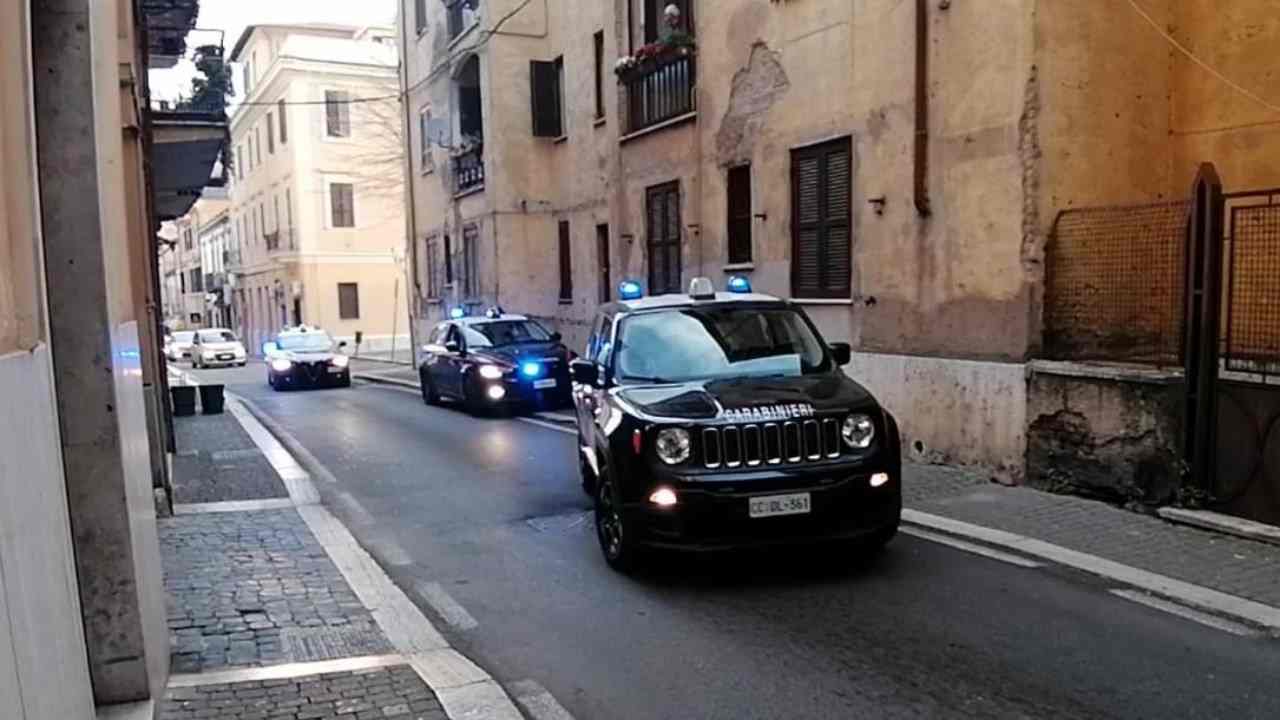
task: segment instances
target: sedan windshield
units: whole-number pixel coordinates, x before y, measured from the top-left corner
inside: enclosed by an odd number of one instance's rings
[[[200,331],[199,335],[201,343],[229,343],[238,341],[236,337],[231,331],[218,329],[220,330],[208,330]]]
[[[550,340],[550,333],[536,322],[527,320],[503,320],[472,325],[467,328],[476,332],[467,334],[468,344],[481,346],[490,345],[496,347],[507,345],[530,342],[546,342]],[[478,335],[482,337],[483,341],[476,337]]]
[[[826,371],[829,366],[821,342],[802,316],[796,310],[737,307],[708,307],[676,309],[627,317],[621,324],[617,368],[619,380],[642,382],[675,382],[744,376],[795,376]]]
[[[194,339],[195,333],[194,331],[181,331],[173,333],[172,341],[176,343],[192,343]]]
[[[333,347],[333,340],[327,333],[321,332],[311,333],[282,335],[278,337],[278,346],[281,350],[307,352],[327,352]]]

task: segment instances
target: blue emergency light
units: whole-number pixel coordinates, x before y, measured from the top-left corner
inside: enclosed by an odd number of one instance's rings
[[[736,275],[729,278],[727,284],[728,291],[732,293],[751,293],[751,286],[749,281],[745,276]]]
[[[521,373],[527,377],[537,377],[541,372],[541,364],[534,362],[526,362],[521,365]]]
[[[643,297],[643,291],[640,283],[633,281],[624,281],[619,285],[618,292],[619,298],[623,300],[634,300]]]
[[[460,306],[456,306],[458,307],[453,307],[450,311],[450,317],[453,319],[462,319],[465,315],[465,310]]]

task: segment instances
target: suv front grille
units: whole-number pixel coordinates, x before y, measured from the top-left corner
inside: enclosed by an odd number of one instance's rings
[[[826,418],[712,427],[704,428],[701,435],[702,462],[708,469],[731,468],[810,462],[840,457],[842,450],[838,421]]]

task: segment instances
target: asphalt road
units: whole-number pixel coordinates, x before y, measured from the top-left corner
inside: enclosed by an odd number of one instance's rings
[[[273,393],[265,386],[263,367],[197,373],[228,384],[280,422],[330,470],[337,483],[318,483],[327,503],[458,648],[506,684],[532,678],[578,718],[1014,718],[1280,718],[1280,641],[1238,637],[1115,597],[1101,580],[1056,567],[1023,568],[911,536],[900,536],[876,559],[776,554],[670,558],[634,580],[609,571],[598,554],[585,498],[578,488],[572,435],[515,419],[474,418],[458,410],[426,407],[413,393],[372,385],[332,391]]]

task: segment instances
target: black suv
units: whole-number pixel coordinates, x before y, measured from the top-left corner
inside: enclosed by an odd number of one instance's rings
[[[622,283],[619,302],[603,306],[595,318],[585,356],[572,364],[583,488],[594,499],[597,535],[608,564],[619,570],[631,569],[646,548],[707,550],[821,540],[850,540],[862,547],[880,547],[896,535],[901,511],[901,460],[898,424],[867,390],[839,370],[851,357],[848,343],[826,344],[802,308],[770,296],[752,293],[744,278],[730,279],[731,292],[715,292],[705,277],[693,280],[690,294],[641,297],[637,283]]]

